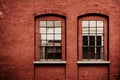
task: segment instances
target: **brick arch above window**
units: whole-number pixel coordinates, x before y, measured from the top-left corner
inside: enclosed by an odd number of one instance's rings
[[[86,14],[82,14],[77,17],[78,19],[83,17],[92,16],[97,16],[102,17],[108,19],[109,19],[109,16],[105,14],[97,13],[88,13]]]

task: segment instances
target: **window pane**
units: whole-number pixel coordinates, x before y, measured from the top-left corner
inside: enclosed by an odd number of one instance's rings
[[[40,47],[40,54],[41,52],[40,57],[41,59],[45,59],[45,47]]]
[[[89,36],[89,41],[95,41],[95,36]]]
[[[61,40],[61,34],[55,34],[55,40]]]
[[[95,59],[95,47],[89,47],[90,57],[91,59]]]
[[[97,33],[103,33],[103,28],[97,28]]]
[[[96,21],[90,21],[90,27],[96,27]]]
[[[97,46],[102,46],[101,43],[101,41],[97,41]]]
[[[47,40],[54,40],[54,35],[52,34],[47,34]]]
[[[54,28],[47,28],[47,33],[54,33],[54,29],[53,31]]]
[[[55,21],[55,27],[61,27],[61,21]]]
[[[48,53],[56,53],[56,51],[55,47],[46,47],[47,54]]]
[[[88,28],[82,28],[82,33],[88,33]]]
[[[61,52],[62,48],[60,47],[56,47],[57,54],[58,53],[62,53],[62,50]]]
[[[46,33],[46,28],[39,28],[39,33]]]
[[[39,26],[42,27],[46,27],[46,21],[40,21]]]
[[[55,33],[61,33],[61,28],[55,28]]]
[[[53,27],[53,21],[47,21],[47,27]]]
[[[103,40],[103,34],[97,34],[97,40]]]
[[[42,40],[46,40],[46,34],[39,34],[40,39]]]
[[[97,21],[97,27],[103,27],[103,21]]]
[[[88,36],[83,36],[83,40],[88,41]]]
[[[96,28],[90,28],[90,33],[96,33]]]
[[[88,27],[88,21],[82,21],[82,27]]]
[[[101,36],[97,36],[97,41],[101,41]]]
[[[88,47],[83,47],[83,59],[88,59],[89,58],[88,51]]]
[[[89,52],[94,53],[95,53],[95,47],[89,47]]]
[[[43,40],[42,39],[40,47],[41,46],[46,46],[46,42],[47,41]]]
[[[88,46],[88,36],[83,36],[83,46]]]
[[[55,59],[61,59],[62,57],[62,53],[55,53]]]
[[[103,51],[103,47],[97,47],[97,59],[101,59],[102,57]]]

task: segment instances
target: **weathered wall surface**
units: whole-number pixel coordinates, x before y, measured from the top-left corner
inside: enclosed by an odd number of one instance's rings
[[[47,80],[60,80],[64,79],[69,80],[97,80],[95,79],[102,80],[108,80],[106,79],[115,80],[119,80],[120,78],[120,25],[120,0],[0,0],[0,80]],[[109,16],[109,55],[110,65],[106,67],[107,66],[102,65],[92,66],[86,65],[88,66],[81,66],[76,64],[77,60],[77,17],[84,14],[88,14],[89,13],[98,13],[103,14]],[[45,67],[41,66],[36,66],[33,64],[35,51],[34,53],[34,32],[35,16],[37,16],[43,14],[52,14],[52,13],[66,16],[66,56],[67,64],[63,66],[59,66],[55,67],[54,65],[52,66]],[[48,73],[44,72],[47,68],[48,69]],[[95,70],[92,74],[90,72],[94,70]],[[50,76],[46,77],[44,77],[48,75]],[[51,70],[53,70],[53,74],[52,72]],[[55,75],[56,72],[56,77]],[[102,76],[104,77],[99,77]],[[43,78],[45,79],[40,79]]]

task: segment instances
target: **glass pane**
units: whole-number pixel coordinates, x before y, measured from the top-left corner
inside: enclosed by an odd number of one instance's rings
[[[94,53],[95,53],[95,47],[89,47],[89,52]]]
[[[46,46],[46,41],[42,40],[41,43],[40,47],[41,46]]]
[[[103,28],[97,28],[97,33],[103,33]]]
[[[88,33],[88,28],[82,28],[82,33]]]
[[[39,26],[44,27],[46,27],[46,21],[40,21]]]
[[[101,41],[102,39],[101,40],[102,37],[101,36],[97,36],[97,41]]]
[[[103,34],[97,34],[97,40],[103,40]]]
[[[61,28],[55,28],[55,33],[61,33]]]
[[[83,46],[88,46],[88,41],[84,41],[83,39]]]
[[[60,47],[56,47],[57,54],[58,53],[62,53],[62,48]]]
[[[55,59],[61,59],[62,58],[62,54],[60,53],[55,53]]]
[[[83,47],[83,59],[88,59],[89,57],[88,51],[88,47]]]
[[[95,36],[89,36],[89,41],[95,41]]]
[[[95,47],[90,47],[89,50],[90,54],[90,58],[93,59],[95,59]]]
[[[46,33],[46,28],[39,28],[39,33]]]
[[[55,47],[47,47],[46,49],[47,53],[56,53],[56,51]]]
[[[102,54],[103,56],[103,47],[97,47],[97,59],[102,59],[103,58]]]
[[[83,36],[83,46],[88,46],[88,36]]]
[[[55,40],[61,40],[61,34],[55,34]]]
[[[54,46],[55,45],[54,40],[48,40],[47,42],[47,46]]]
[[[96,28],[90,28],[90,33],[96,33]]]
[[[45,47],[40,47],[40,57],[41,59],[45,59]]]
[[[97,41],[97,46],[103,46],[103,41]]]
[[[47,21],[47,27],[53,27],[53,21]]]
[[[55,27],[61,27],[61,21],[55,21]]]
[[[52,34],[47,34],[47,40],[53,40],[54,39],[54,35]]]
[[[96,27],[96,21],[90,21],[90,27]]]
[[[88,27],[88,21],[82,21],[82,27]]]
[[[46,40],[46,34],[39,34],[40,41],[41,40]]]
[[[103,27],[103,21],[97,21],[97,27]]]
[[[83,36],[83,40],[87,41],[88,40],[88,36]]]
[[[47,28],[47,33],[54,33],[54,29],[53,31],[54,28]]]

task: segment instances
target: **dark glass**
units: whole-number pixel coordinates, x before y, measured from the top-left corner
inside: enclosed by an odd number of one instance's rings
[[[55,53],[55,59],[61,59],[62,58],[62,54],[60,53]]]
[[[97,46],[101,46],[101,41],[97,41]]]
[[[88,54],[88,47],[83,47],[83,59],[88,59],[89,55]]]
[[[88,46],[88,36],[83,36],[83,44],[84,46]]]
[[[89,45],[91,46],[95,46],[95,36],[89,36]]]
[[[100,59],[101,47],[97,47],[97,59]]]

